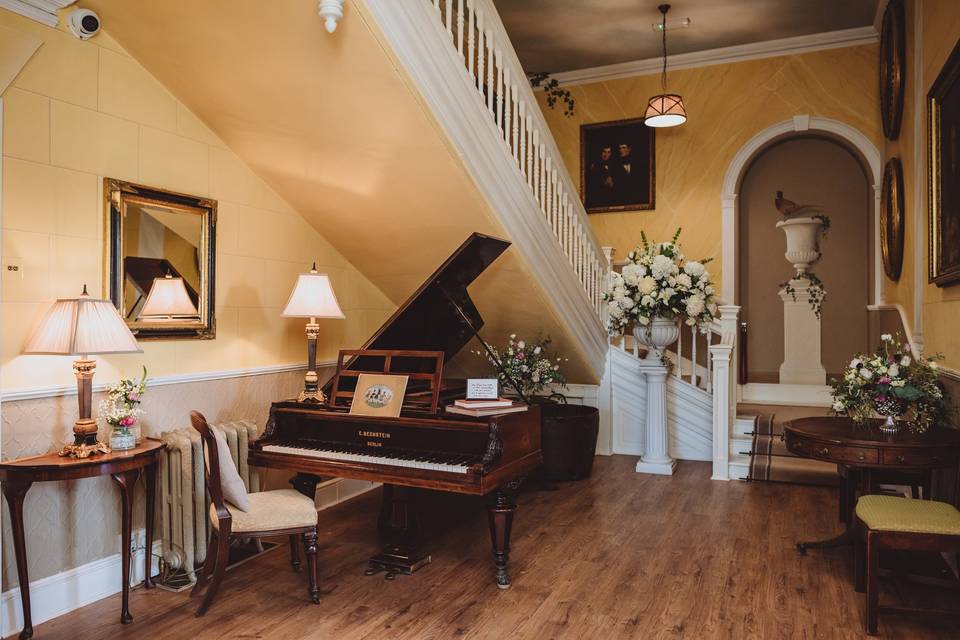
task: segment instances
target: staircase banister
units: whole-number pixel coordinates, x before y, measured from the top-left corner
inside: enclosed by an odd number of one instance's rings
[[[479,7],[484,13],[486,21],[485,27],[494,33],[494,42],[499,43],[503,65],[511,70],[517,82],[516,88],[519,93],[519,99],[527,103],[526,116],[534,120],[536,127],[541,130],[539,142],[546,147],[547,155],[551,159],[564,188],[571,197],[569,199],[595,255],[600,258],[604,252],[589,222],[587,214],[579,197],[572,197],[580,193],[575,186],[547,122],[540,108],[536,97],[505,28],[495,7],[492,0],[467,0],[467,6]]]

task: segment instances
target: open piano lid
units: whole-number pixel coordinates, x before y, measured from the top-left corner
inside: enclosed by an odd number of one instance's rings
[[[444,351],[444,362],[449,362],[476,334],[483,325],[483,320],[467,292],[467,287],[510,246],[510,242],[475,232],[418,288],[361,348],[368,349],[421,350]],[[364,368],[362,358],[358,358],[345,368]],[[328,381],[325,391],[332,385]]]

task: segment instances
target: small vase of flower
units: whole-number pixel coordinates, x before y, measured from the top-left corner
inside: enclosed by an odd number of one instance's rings
[[[138,381],[131,379],[122,379],[115,385],[107,389],[107,396],[101,402],[99,406],[99,415],[112,429],[110,437],[110,447],[115,450],[126,450],[134,448],[140,440],[139,420],[143,410],[139,406],[145,393],[147,372],[144,366],[142,378]]]
[[[834,413],[848,415],[859,425],[876,414],[885,420],[878,428],[887,433],[897,433],[902,422],[907,421],[915,430],[923,431],[944,418],[947,411],[947,404],[937,380],[939,355],[924,358],[912,353],[911,347],[890,334],[883,334],[881,344],[872,355],[860,354],[855,356],[845,370],[842,379],[831,380]]]
[[[511,334],[505,348],[490,347],[490,353],[474,352],[484,357],[495,366],[501,388],[507,393],[515,391],[528,398],[551,385],[565,386],[565,378],[559,369],[563,359],[559,356],[550,357],[547,353],[547,349],[551,342],[550,338],[528,342],[518,338],[516,334]]]

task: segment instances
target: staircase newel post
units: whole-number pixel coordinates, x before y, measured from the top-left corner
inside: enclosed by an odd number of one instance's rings
[[[739,306],[733,305],[721,305],[719,309],[720,315],[720,342],[709,347],[713,371],[712,379],[713,401],[713,463],[712,480],[729,480],[729,452],[731,431],[736,411],[736,386],[737,374],[735,357]]]

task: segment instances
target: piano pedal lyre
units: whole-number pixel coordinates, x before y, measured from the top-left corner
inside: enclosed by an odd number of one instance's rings
[[[369,559],[367,568],[364,573],[368,576],[384,573],[384,580],[394,580],[397,575],[410,575],[432,562],[431,555],[419,556],[383,552]]]

